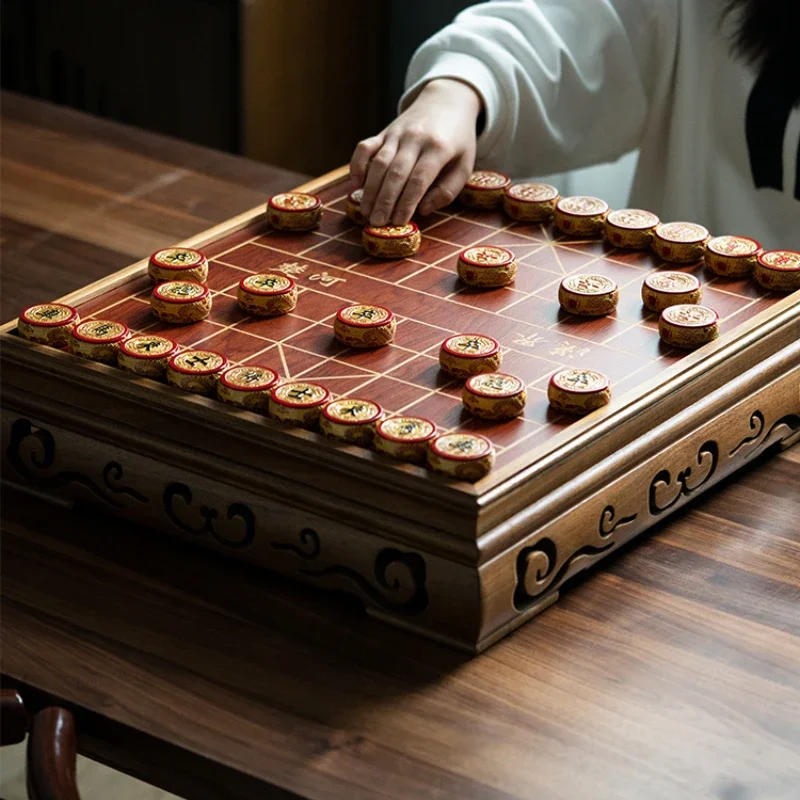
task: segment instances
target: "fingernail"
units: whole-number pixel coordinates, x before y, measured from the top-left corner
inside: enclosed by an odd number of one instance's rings
[[[350,174],[350,184],[353,191],[361,187],[362,181],[355,175]]]
[[[379,214],[370,217],[370,222],[372,226],[378,227],[382,227],[386,225],[387,221],[385,217]]]
[[[423,216],[427,216],[430,212],[430,207],[427,203],[422,205],[417,208],[419,214]]]

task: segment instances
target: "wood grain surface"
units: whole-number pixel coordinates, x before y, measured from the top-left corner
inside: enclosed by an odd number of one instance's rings
[[[292,187],[303,181],[306,176],[149,133],[13,94],[2,93],[0,228],[3,262],[0,307],[2,322],[18,315],[20,308],[48,297],[59,296],[109,274],[161,248],[255,206],[272,193]]]
[[[68,511],[7,490],[2,503],[2,670],[5,677],[75,710],[80,750],[186,797],[211,798],[591,798],[770,800],[797,798],[800,740],[800,452],[797,447],[767,460],[762,458],[585,576],[553,607],[482,655],[472,659],[365,618],[356,604],[86,510]],[[15,314],[27,291],[37,298],[48,281],[60,281],[58,294],[255,203],[246,162],[234,161],[229,172],[205,150],[210,178],[196,175],[180,145],[35,104],[4,98],[3,155],[4,318]],[[134,178],[117,185],[123,166],[145,158],[151,185],[171,170],[186,170],[168,200],[155,190],[123,200]],[[166,209],[194,208],[187,198],[208,179],[228,187],[228,198],[202,196],[206,216],[171,214]],[[69,143],[60,159],[51,139]],[[38,170],[44,179],[31,182],[20,177]],[[254,164],[252,175],[278,175]],[[30,131],[8,139],[16,124]],[[120,261],[107,263],[105,253],[116,253]]]

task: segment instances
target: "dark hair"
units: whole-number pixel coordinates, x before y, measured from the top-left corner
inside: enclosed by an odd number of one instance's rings
[[[796,103],[800,101],[800,67],[798,63],[798,32],[800,28],[800,0],[727,0],[726,13],[735,15],[736,29],[733,40],[734,52],[759,71],[767,70],[781,81],[783,90],[794,97]]]

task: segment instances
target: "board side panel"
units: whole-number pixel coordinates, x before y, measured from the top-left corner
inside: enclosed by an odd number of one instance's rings
[[[485,592],[484,618],[478,649],[482,649],[540,611],[542,606],[554,602],[564,584],[581,571],[590,568],[775,445],[789,446],[800,438],[800,342],[793,348],[739,376],[737,397],[708,417],[706,408],[714,408],[712,396],[687,409],[682,419],[666,420],[646,438],[658,445],[642,459],[643,441],[618,451],[614,462],[601,462],[592,469],[601,475],[597,490],[586,496],[576,481],[561,488],[567,501],[560,512],[549,510],[545,522],[534,523],[523,536],[520,528],[512,538],[502,531],[497,539],[484,543],[480,580]],[[730,399],[731,385],[723,389]],[[497,552],[500,541],[508,545]],[[619,464],[628,466],[619,473]]]
[[[480,651],[557,600],[564,583],[686,504],[773,445],[800,437],[800,345],[790,366],[787,353],[740,377],[742,386],[750,388],[736,402],[700,424],[698,409],[690,409],[668,439],[669,421],[652,433],[660,448],[640,462],[634,444],[617,455],[631,467],[588,497],[575,484],[564,487],[571,506],[493,557],[471,561],[466,554],[419,534],[414,542],[388,534],[386,528],[362,519],[354,524],[312,508],[286,502],[279,488],[253,480],[217,479],[199,469],[170,464],[43,421],[6,404],[3,410],[2,435],[4,475],[47,496],[89,502],[184,540],[265,567],[313,585],[350,592],[362,600],[369,613],[395,625],[471,651]],[[614,465],[600,464],[595,469],[614,474]]]
[[[477,569],[462,552],[441,547],[434,536],[426,548],[424,531],[403,537],[392,537],[378,524],[370,525],[368,518],[354,524],[343,515],[325,515],[309,505],[288,504],[278,488],[252,481],[221,481],[210,471],[194,470],[167,463],[58,426],[6,405],[2,412],[3,479],[33,489],[39,497],[84,502],[191,543],[269,569],[321,588],[339,590],[358,596],[370,612],[464,649],[474,648],[480,616],[480,598]]]
[[[798,362],[797,349],[800,338],[800,296],[791,296],[756,324],[732,333],[729,339],[720,341],[710,356],[690,362],[685,369],[674,369],[666,383],[660,377],[641,393],[631,395],[628,402],[598,410],[575,428],[557,437],[549,448],[542,448],[539,459],[534,454],[531,466],[508,477],[505,482],[482,492],[479,502],[482,508],[478,529],[481,536],[526,509],[530,513],[537,513],[530,502],[548,496],[548,501],[559,497],[558,489],[579,475],[588,478],[593,467],[632,442],[652,440],[648,435],[665,420],[673,419],[690,406],[707,415],[714,413],[713,397],[718,396],[717,411],[725,409],[734,395],[750,388],[740,377],[749,370],[755,385],[768,379],[764,366],[779,360],[790,365]]]

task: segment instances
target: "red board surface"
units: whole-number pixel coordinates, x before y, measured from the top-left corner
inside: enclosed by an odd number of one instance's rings
[[[507,466],[576,421],[548,407],[546,393],[549,377],[560,368],[583,366],[608,374],[616,398],[653,378],[687,354],[660,343],[656,316],[642,307],[640,292],[643,279],[652,270],[678,269],[696,274],[704,285],[704,303],[720,313],[722,335],[766,309],[785,296],[767,292],[750,280],[718,278],[701,263],[682,267],[666,264],[649,252],[621,251],[598,240],[572,239],[556,234],[550,226],[515,223],[501,211],[472,211],[457,205],[418,221],[423,235],[422,248],[413,258],[394,261],[368,257],[360,243],[361,230],[343,214],[348,184],[342,180],[320,193],[325,207],[321,228],[310,233],[278,233],[262,220],[202,248],[210,263],[209,285],[214,305],[207,320],[182,327],[156,321],[149,308],[150,283],[144,275],[77,306],[82,317],[120,320],[136,332],[164,333],[184,347],[200,347],[224,353],[232,364],[259,364],[276,370],[283,379],[305,379],[325,385],[336,396],[358,396],[378,402],[387,412],[427,417],[443,432],[458,429],[479,432],[492,440],[498,452],[498,466]],[[460,332],[484,333],[500,341],[503,351],[502,371],[519,376],[529,388],[525,414],[508,422],[479,421],[465,412],[460,399],[463,383],[438,370],[438,351],[443,339]],[[394,343],[386,347],[365,351],[345,347],[333,338],[333,321],[338,308],[356,302],[384,305],[397,314],[398,326]],[[287,316],[270,319],[249,317],[237,306],[236,291],[242,276],[278,270],[297,280],[300,294],[296,310]],[[599,318],[580,318],[562,312],[557,301],[558,285],[566,275],[587,272],[606,275],[620,284],[620,301],[615,315]],[[459,251],[476,244],[504,246],[515,253],[520,267],[513,286],[491,290],[475,290],[460,282],[456,269]]]

